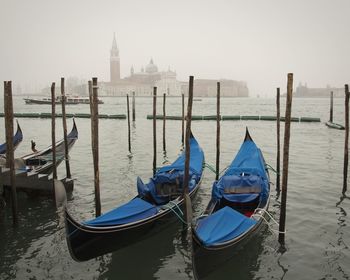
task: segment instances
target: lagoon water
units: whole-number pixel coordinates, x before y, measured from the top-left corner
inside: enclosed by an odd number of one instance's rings
[[[207,278],[212,279],[350,279],[350,273],[350,199],[341,195],[343,167],[344,131],[329,129],[323,123],[328,120],[329,99],[307,99],[293,98],[292,116],[321,117],[322,123],[292,123],[291,136],[286,229],[286,251],[281,251],[275,235],[265,227],[256,238],[239,251],[235,257]],[[12,224],[10,199],[6,199],[7,205],[0,212],[0,279],[194,279],[191,262],[183,236],[180,222],[171,226],[165,231],[151,238],[118,251],[83,263],[76,262],[70,257],[66,242],[64,225],[53,208],[53,200],[42,197],[30,197],[21,193],[18,198],[19,210],[19,225],[15,229]],[[132,153],[127,152],[127,120],[100,119],[99,124],[101,197],[103,213],[135,196],[137,175],[145,181],[152,175],[152,121],[146,119],[146,115],[152,113],[152,98],[136,98],[136,122],[131,125]],[[76,178],[74,191],[68,202],[68,209],[76,219],[80,221],[94,217],[94,194],[90,126],[90,119],[76,119],[80,137],[70,153],[72,175]],[[276,167],[276,123],[269,121],[221,121],[221,169],[225,168],[232,160],[242,143],[246,126],[248,126],[252,137],[261,149],[268,164]],[[222,115],[275,115],[275,100],[259,98],[222,98]],[[14,154],[18,157],[30,152],[30,140],[35,140],[38,149],[44,148],[51,143],[51,119],[19,119],[25,138]],[[162,120],[157,121],[158,149],[157,157],[158,167],[175,159],[181,149],[181,121],[167,121],[166,128],[167,151],[162,153]],[[216,151],[216,121],[193,121],[192,130],[204,151],[207,163],[214,166]],[[198,216],[204,209],[210,197],[212,183],[216,177],[209,169],[205,169],[203,182],[194,204],[194,216]],[[105,98],[105,104],[99,106],[100,113],[111,114],[126,114],[126,98]],[[216,113],[216,98],[203,98],[193,104],[193,115],[212,115]],[[47,105],[25,105],[22,97],[14,96],[14,112],[50,112],[51,108]],[[181,98],[167,98],[167,115],[181,115]],[[344,99],[334,99],[334,122],[344,123]],[[280,200],[276,195],[272,184],[272,201],[269,212],[278,220]],[[89,113],[88,105],[67,106],[67,113]],[[62,137],[62,120],[57,118],[57,140]],[[4,141],[4,122],[0,121],[0,142]],[[59,178],[64,176],[65,169],[63,163],[59,168]],[[162,113],[162,98],[158,101],[157,112]],[[271,171],[271,181],[275,182],[277,176]],[[68,118],[68,130],[73,122]],[[283,113],[285,100],[281,98]],[[282,135],[285,123],[281,123]]]

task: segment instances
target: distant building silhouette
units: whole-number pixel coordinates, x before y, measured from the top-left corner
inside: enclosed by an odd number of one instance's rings
[[[328,85],[324,88],[309,88],[305,82],[305,84],[299,83],[295,90],[294,96],[297,97],[328,97],[330,96],[330,92],[333,91],[334,95],[334,97],[343,97],[344,95],[344,88],[340,88],[332,87]]]
[[[169,66],[167,71],[159,71],[157,66],[154,62],[153,57],[145,67],[141,67],[140,71],[136,72],[133,65],[130,69],[130,75],[124,78],[121,78],[120,73],[120,58],[115,33],[113,37],[112,47],[110,53],[110,82],[100,82],[99,85],[101,95],[112,96],[121,96],[135,92],[136,95],[141,96],[151,96],[153,93],[153,87],[157,86],[159,96],[164,93],[171,96],[179,96],[182,92],[186,94],[188,93],[188,82],[182,82],[178,81],[176,71],[171,70]],[[234,97],[239,96],[248,96],[248,89],[245,82],[239,82],[231,80],[221,80],[221,95]],[[216,96],[216,80],[202,80],[195,80],[195,87],[196,96]]]

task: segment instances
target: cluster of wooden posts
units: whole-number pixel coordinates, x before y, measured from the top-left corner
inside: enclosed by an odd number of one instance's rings
[[[277,87],[277,96],[276,100],[277,114],[276,118],[277,126],[277,137],[276,190],[281,193],[281,204],[279,228],[279,243],[284,244],[285,232],[286,210],[288,177],[289,151],[291,115],[293,84],[293,74],[289,72],[287,82],[287,93],[285,117],[284,141],[283,150],[282,185],[280,188],[280,89]],[[99,174],[98,111],[98,83],[97,78],[93,78],[88,83],[90,103],[91,127],[91,137],[94,171],[95,203],[96,216],[101,215],[100,189]],[[17,221],[17,204],[14,161],[13,144],[12,140],[13,130],[13,114],[12,91],[11,81],[4,83],[4,97],[6,140],[7,145],[6,160],[6,166],[10,168],[11,176],[11,185],[13,220],[16,225]],[[188,192],[189,168],[189,142],[191,131],[192,110],[193,96],[193,76],[189,77],[189,93],[188,98],[187,113],[185,118],[185,102],[184,94],[182,94],[182,143],[185,147],[186,160],[185,165],[184,190],[185,206],[186,210],[185,220],[189,223],[191,219],[191,203]],[[343,194],[347,191],[349,120],[349,92],[348,85],[345,85],[345,134]],[[61,79],[62,115],[65,148],[66,178],[71,178],[70,166],[68,159],[67,125],[66,123],[64,78]],[[220,85],[218,81],[217,86],[217,110],[216,119],[217,123],[216,144],[216,181],[219,177],[220,161]],[[153,87],[153,174],[156,173],[157,152],[156,117],[157,87]],[[57,173],[55,160],[55,83],[52,83],[51,88],[52,112],[52,137],[53,159],[53,178],[57,180]],[[166,122],[166,96],[164,93],[163,98],[163,150],[166,150],[165,132]],[[128,147],[129,152],[131,152],[130,121],[129,96],[127,94]],[[132,95],[132,120],[135,121],[135,94]],[[331,106],[330,119],[332,122],[333,105],[331,100]],[[186,132],[185,129],[185,120],[186,118]]]

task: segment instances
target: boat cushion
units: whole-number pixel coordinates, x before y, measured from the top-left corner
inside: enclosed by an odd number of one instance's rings
[[[199,220],[196,230],[197,235],[204,245],[210,246],[222,243],[233,239],[248,231],[252,226],[256,224],[256,221],[247,217],[240,213],[227,206],[226,206],[213,214]]]
[[[254,201],[260,194],[253,193],[251,194],[223,194],[223,197],[227,200],[234,203],[248,203]]]
[[[110,226],[123,224],[135,222],[149,217],[155,215],[158,211],[157,207],[139,198],[135,198],[125,204],[114,209],[92,220],[85,222],[86,225],[102,227],[105,226]]]

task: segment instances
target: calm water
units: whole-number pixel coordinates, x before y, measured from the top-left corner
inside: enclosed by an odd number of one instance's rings
[[[327,128],[323,123],[293,123],[291,132],[290,169],[288,190],[286,252],[280,252],[276,236],[265,228],[258,237],[241,250],[232,260],[208,277],[208,279],[350,279],[350,267],[349,198],[341,197],[344,132]],[[157,236],[114,253],[83,263],[77,263],[71,259],[66,245],[64,228],[53,208],[53,203],[51,199],[30,197],[23,194],[18,197],[20,212],[18,228],[12,228],[11,208],[9,199],[5,208],[0,214],[0,279],[193,279],[191,264],[179,222]],[[139,97],[136,101],[137,110],[136,121],[132,126],[132,154],[127,152],[127,122],[123,120],[100,120],[100,162],[102,211],[107,211],[137,194],[135,184],[137,175],[145,181],[152,175],[152,121],[146,119],[146,115],[152,113],[152,99]],[[68,201],[68,209],[76,219],[83,220],[94,216],[93,172],[89,119],[76,119],[80,137],[71,151],[71,169],[76,180],[72,199]],[[249,127],[252,137],[262,150],[269,165],[275,166],[276,150],[275,123],[262,121],[222,121],[221,138],[221,169],[225,168],[237,153],[244,136],[245,126]],[[271,99],[222,99],[222,115],[275,115],[275,101]],[[30,139],[34,139],[39,149],[50,145],[50,119],[19,119],[25,138],[16,151],[16,157],[30,152]],[[158,166],[175,159],[181,146],[181,121],[167,121],[167,153],[162,153],[162,122],[158,121]],[[216,121],[193,121],[192,130],[204,150],[207,164],[215,165],[215,141]],[[320,117],[323,122],[328,119],[329,99],[293,99],[292,116]],[[194,204],[196,216],[202,212],[210,197],[211,185],[215,176],[210,170],[206,169],[202,186]],[[105,104],[100,106],[100,113],[113,114],[126,113],[126,100],[121,98],[104,98]],[[193,114],[212,115],[216,110],[215,99],[206,98],[193,103]],[[14,108],[16,112],[50,112],[50,107],[45,105],[25,105],[21,97],[14,97]],[[179,115],[181,111],[181,98],[168,98],[168,114]],[[344,112],[342,99],[335,99],[335,122],[343,123]],[[278,220],[279,210],[279,201],[272,190],[273,197],[270,211]],[[89,112],[88,105],[66,107],[69,112]],[[62,136],[61,119],[57,119],[57,139]],[[4,141],[4,122],[0,121],[0,141]],[[59,176],[64,177],[64,165],[59,167]],[[275,182],[275,174],[271,173],[271,181]],[[157,110],[162,111],[160,99]],[[70,130],[72,120],[67,120]]]

